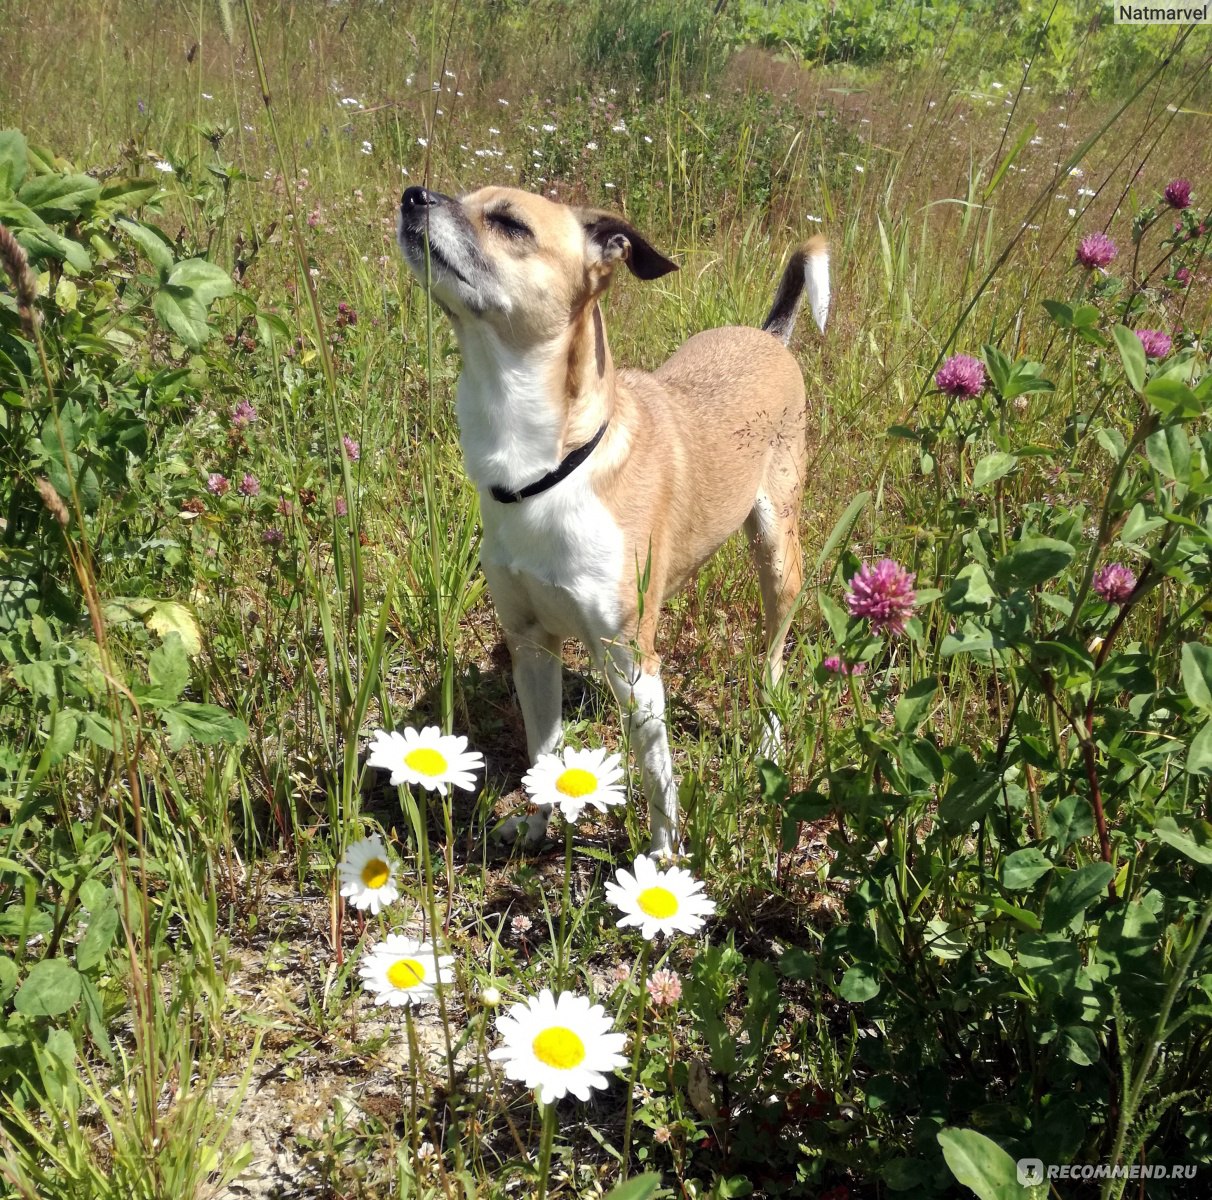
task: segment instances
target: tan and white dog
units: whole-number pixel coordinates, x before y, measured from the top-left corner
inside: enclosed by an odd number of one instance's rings
[[[744,525],[759,569],[766,629],[766,685],[773,688],[782,673],[785,623],[802,584],[798,518],[807,459],[808,415],[801,372],[786,346],[805,287],[814,317],[823,331],[829,298],[828,250],[822,237],[795,251],[762,329],[729,326],[698,333],[652,374],[614,367],[598,303],[620,262],[646,281],[677,269],[627,222],[605,211],[576,209],[520,190],[488,186],[460,199],[412,186],[402,196],[398,239],[408,262],[453,323],[463,357],[456,409],[465,466],[480,495],[483,526],[481,563],[507,639],[532,762],[561,744],[561,650],[566,637],[583,641],[623,707],[649,805],[653,851],[673,851],[678,839],[678,799],[664,718],[665,700],[655,645],[659,608],[733,532]],[[507,821],[501,835],[536,844],[544,837],[549,811]],[[778,745],[778,719],[769,717],[766,751]]]

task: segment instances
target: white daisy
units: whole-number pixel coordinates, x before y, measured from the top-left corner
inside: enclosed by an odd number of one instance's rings
[[[377,730],[373,734],[367,765],[391,771],[390,780],[391,785],[417,784],[445,795],[448,785],[473,791],[475,783],[472,772],[483,769],[482,753],[466,751],[467,737],[453,735],[443,735],[437,726],[428,726],[419,731],[409,727],[402,732]]]
[[[354,907],[361,910],[369,908],[373,916],[398,898],[400,893],[395,881],[395,868],[390,864],[385,847],[377,834],[349,845],[337,866],[341,884],[340,894],[348,899]]]
[[[402,935],[392,934],[368,951],[358,969],[366,989],[374,994],[374,1003],[396,1006],[416,1005],[432,997],[437,986],[453,983],[451,967],[453,956],[436,954],[432,943],[419,941]]]
[[[715,903],[703,894],[703,884],[682,868],[672,867],[662,871],[651,857],[641,856],[635,860],[632,873],[622,869],[617,872],[616,881],[605,884],[606,898],[625,914],[618,922],[619,927],[638,926],[643,937],[651,941],[658,932],[669,935],[675,932],[694,934],[701,928],[706,917],[715,912]]]
[[[488,1058],[503,1062],[506,1076],[538,1089],[540,1103],[550,1104],[570,1092],[582,1101],[589,1099],[590,1089],[608,1087],[607,1073],[627,1064],[622,1052],[626,1035],[610,1031],[613,1023],[601,1005],[591,1005],[588,998],[564,991],[556,1000],[549,989],[543,989],[536,998],[514,1004],[495,1022],[504,1044],[490,1053]]]
[[[523,778],[523,785],[535,804],[559,806],[565,821],[575,822],[588,804],[601,811],[623,802],[625,797],[621,783],[623,772],[620,756],[600,748],[583,750],[567,748],[561,754],[543,754]]]

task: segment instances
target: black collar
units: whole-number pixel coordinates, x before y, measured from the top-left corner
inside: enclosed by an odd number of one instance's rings
[[[516,491],[511,491],[499,485],[492,485],[489,490],[493,498],[502,504],[514,503],[541,493],[556,485],[568,476],[583,462],[588,458],[603,436],[607,427],[608,421],[603,423],[593,438],[566,456],[556,468],[534,482]]]

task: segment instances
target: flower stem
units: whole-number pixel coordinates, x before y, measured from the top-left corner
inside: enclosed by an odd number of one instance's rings
[[[410,1114],[409,1125],[409,1136],[412,1153],[412,1165],[415,1179],[419,1179],[420,1169],[419,1151],[420,1147],[418,1111],[418,1073],[421,1063],[412,1014],[411,1005],[405,1005],[404,1010],[407,1039],[409,1051]]]
[[[572,823],[565,820],[565,857],[561,901],[558,944],[556,950],[556,970],[555,974],[557,986],[563,988],[567,966],[567,948],[566,939],[568,916],[571,900],[572,848],[573,828]]]
[[[628,1177],[635,1091],[638,1078],[640,1058],[643,1042],[644,1020],[646,1008],[648,971],[651,951],[651,942],[644,940],[641,952],[638,971],[639,995],[638,999],[631,1072],[629,1077],[624,1126],[621,1169],[623,1179]]]
[[[545,1200],[547,1189],[556,1119],[555,1103],[542,1104],[543,1114],[543,1124],[539,1163],[539,1174],[537,1200]]]

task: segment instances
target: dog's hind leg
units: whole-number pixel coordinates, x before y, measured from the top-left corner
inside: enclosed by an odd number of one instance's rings
[[[615,645],[607,649],[603,668],[610,687],[622,707],[632,749],[640,766],[642,786],[648,803],[651,831],[651,853],[676,854],[679,826],[678,798],[665,720],[665,694],[659,671],[659,658],[653,653],[643,654],[639,663],[626,647]]]
[[[760,750],[765,757],[778,760],[782,747],[781,725],[772,703],[784,667],[784,645],[787,623],[802,586],[803,568],[798,526],[798,475],[794,487],[782,486],[769,492],[759,490],[754,506],[745,522],[745,529],[758,569],[762,596],[765,631],[765,656],[763,684],[767,706]]]
[[[561,639],[550,635],[536,625],[520,635],[506,631],[505,636],[512,663],[513,678],[523,716],[530,762],[535,763],[540,755],[555,752],[561,739],[562,678]],[[536,812],[517,815],[506,820],[496,835],[507,844],[521,837],[525,846],[534,848],[544,840],[552,806],[539,806]]]

